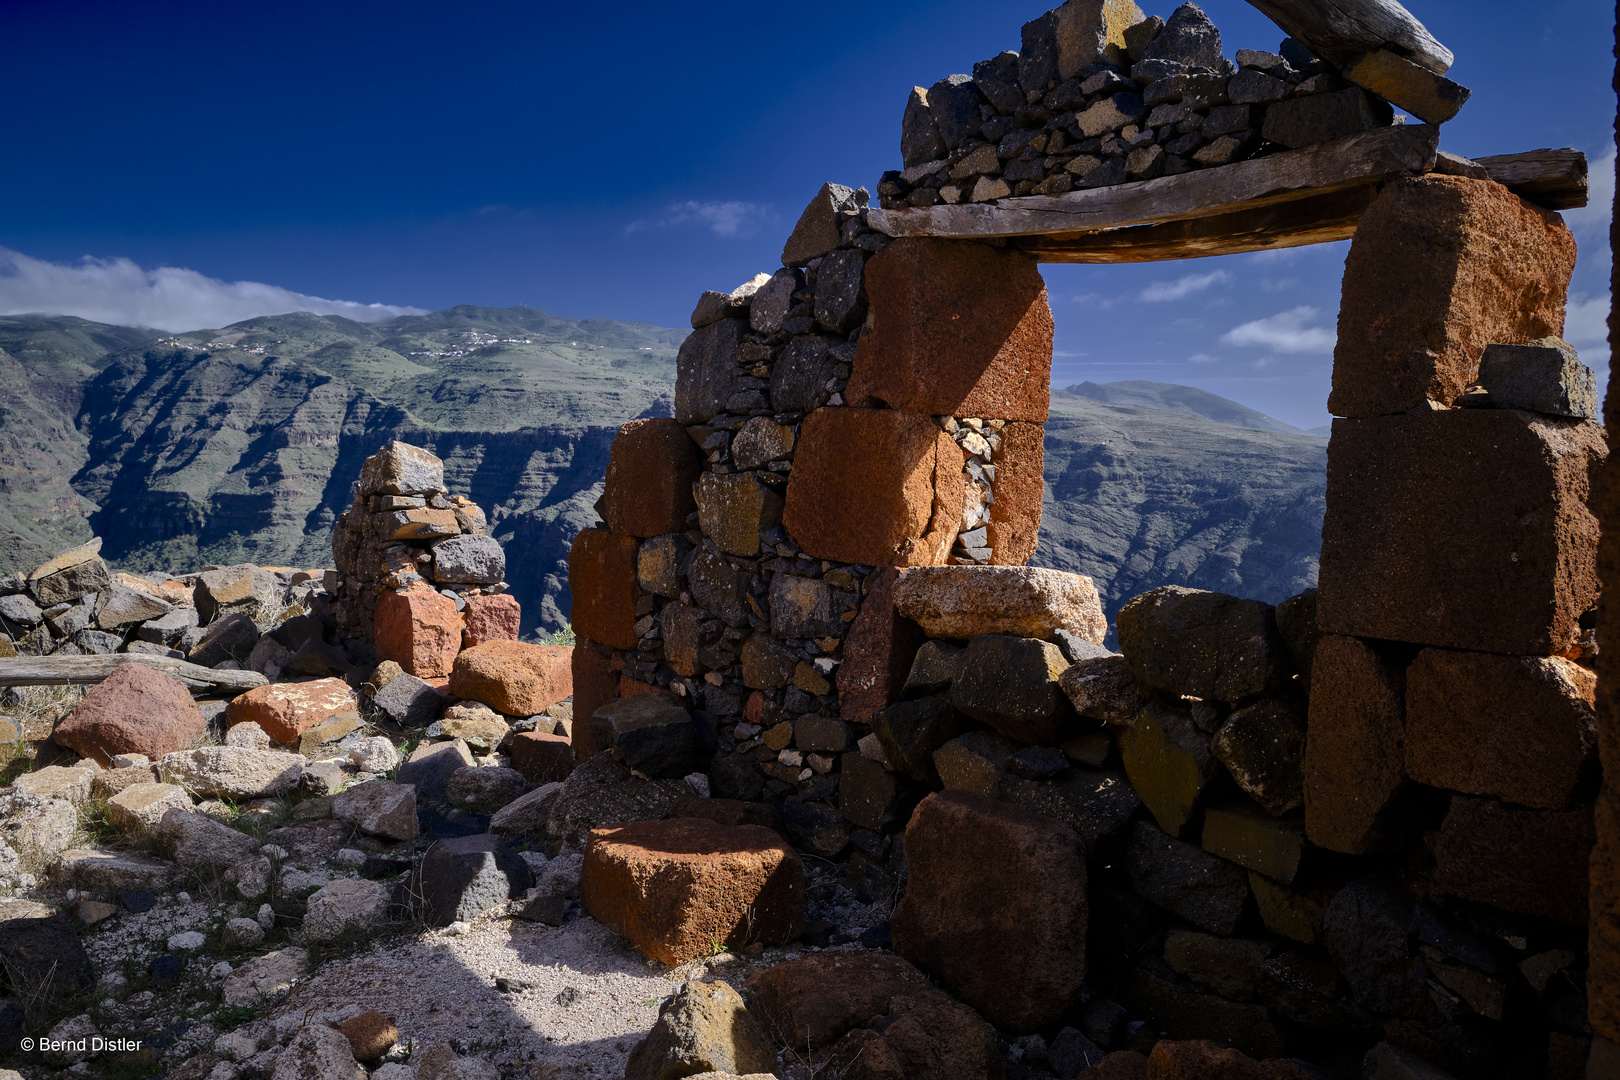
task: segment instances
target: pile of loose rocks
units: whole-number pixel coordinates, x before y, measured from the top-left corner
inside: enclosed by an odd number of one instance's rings
[[[1167,19],[1144,15],[1135,3],[1072,0],[1022,27],[1022,48],[975,64],[972,75],[958,74],[912,90],[902,121],[901,148],[904,169],[885,173],[876,191],[884,209],[991,202],[1012,196],[1055,195],[1190,172],[1323,142],[1397,122],[1389,102],[1355,84],[1296,40],[1286,38],[1275,52],[1239,49],[1234,62],[1224,57],[1220,32],[1196,3],[1181,4]]]

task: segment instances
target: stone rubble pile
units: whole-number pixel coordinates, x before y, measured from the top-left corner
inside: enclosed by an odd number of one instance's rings
[[[1184,3],[1166,19],[1144,15],[1134,2],[1070,1],[1022,27],[1021,52],[1008,51],[974,65],[972,75],[956,74],[911,91],[901,126],[902,169],[884,173],[876,191],[883,209],[989,202],[1016,196],[1049,196],[1170,176],[1304,147],[1398,122],[1390,103],[1351,81],[1296,40],[1286,38],[1275,52],[1239,49],[1235,63],[1224,55],[1219,31],[1197,3]]]

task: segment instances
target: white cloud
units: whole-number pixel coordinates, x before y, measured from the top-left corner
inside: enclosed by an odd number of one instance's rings
[[[1587,206],[1561,212],[1565,222],[1582,245],[1599,244],[1607,248],[1616,184],[1616,150],[1611,146],[1603,155],[1589,163],[1589,192]]]
[[[1206,353],[1200,352],[1193,354],[1187,358],[1189,363],[1194,363],[1201,364],[1218,362],[1219,358]]]
[[[1329,352],[1335,347],[1336,331],[1312,325],[1320,310],[1311,306],[1301,306],[1272,316],[1239,325],[1222,336],[1221,342],[1231,345],[1260,347],[1284,353],[1316,353]]]
[[[1185,275],[1173,281],[1156,282],[1146,287],[1140,294],[1140,300],[1154,302],[1176,301],[1206,290],[1214,285],[1228,283],[1232,277],[1226,270],[1217,270],[1209,273]]]
[[[625,229],[628,234],[654,228],[668,228],[695,224],[706,227],[719,236],[729,238],[746,238],[757,234],[763,226],[775,221],[775,216],[766,205],[736,200],[722,201],[711,200],[707,201],[687,201],[670,204],[660,217],[639,219],[630,223]]]
[[[178,331],[220,327],[249,318],[299,311],[342,316],[362,322],[375,322],[406,314],[422,314],[422,308],[323,299],[255,281],[221,281],[188,269],[168,267],[146,270],[128,258],[100,258],[86,256],[76,264],[58,264],[37,259],[0,247],[0,314],[38,313],[79,316],[96,322]]]
[[[1608,294],[1592,297],[1577,293],[1569,297],[1566,307],[1566,318],[1563,338],[1574,345],[1606,347],[1608,334],[1607,320],[1610,312],[1611,301]]]
[[[1088,292],[1074,295],[1070,302],[1105,310],[1114,307],[1118,302],[1116,298],[1107,297],[1095,292]]]

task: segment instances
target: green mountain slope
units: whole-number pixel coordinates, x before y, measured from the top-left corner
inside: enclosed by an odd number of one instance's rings
[[[613,434],[629,418],[669,415],[680,330],[602,320],[566,320],[529,309],[460,308],[373,324],[300,313],[249,320],[226,328],[166,336],[68,319],[0,319],[0,496],[0,570],[35,565],[46,553],[96,532],[105,538],[104,556],[128,569],[178,569],[235,561],[318,567],[330,563],[330,530],[365,457],[395,436],[428,447],[445,460],[448,485],[483,505],[508,552],[509,580],[525,611],[525,631],[560,627],[570,606],[565,559],[574,535],[593,520]],[[1324,488],[1325,442],[1308,435],[1264,429],[1262,415],[1206,392],[1166,384],[1128,383],[1055,391],[1046,440],[1046,503],[1037,563],[1093,575],[1111,616],[1124,599],[1160,584],[1177,582],[1276,601],[1314,582]],[[1128,403],[1094,400],[1097,389]]]

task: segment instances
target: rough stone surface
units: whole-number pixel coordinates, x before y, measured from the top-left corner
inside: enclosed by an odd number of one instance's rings
[[[446,742],[421,744],[417,747],[400,767],[396,775],[398,784],[414,786],[418,803],[432,803],[442,800],[447,792],[450,775],[458,768],[475,765],[475,761],[465,740],[458,738]]]
[[[222,985],[222,999],[227,1006],[236,1007],[249,1006],[258,1007],[285,996],[286,991],[305,973],[309,958],[306,950],[294,947],[277,950],[249,960],[226,977]]]
[[[760,549],[760,532],[775,528],[781,521],[783,499],[776,492],[747,473],[723,475],[704,472],[694,487],[701,529],[723,552],[739,555],[757,555]]]
[[[378,597],[374,617],[374,639],[379,659],[395,661],[407,673],[426,679],[439,678],[449,674],[461,644],[462,624],[455,602],[422,584],[403,591],[385,591]]]
[[[329,942],[348,935],[371,932],[386,916],[389,903],[389,888],[378,881],[344,879],[323,886],[309,897],[302,927],[307,941]]]
[[[64,916],[46,912],[30,917],[16,917],[0,920],[0,966],[4,971],[9,989],[14,996],[44,1002],[53,1002],[89,991],[95,980],[95,970],[70,921]]]
[[[457,697],[486,704],[497,712],[510,716],[524,716],[536,714],[572,695],[572,648],[565,646],[545,646],[512,641],[492,641],[462,651],[456,658],[450,677],[449,691]]]
[[[1389,125],[1393,112],[1387,103],[1357,87],[1349,87],[1338,91],[1279,101],[1267,108],[1261,128],[1262,138],[1288,148],[1298,148]]]
[[[1126,862],[1133,888],[1140,896],[1213,934],[1228,936],[1235,933],[1249,895],[1247,876],[1241,868],[1196,847],[1167,835],[1146,821],[1138,821],[1132,828]]]
[[[139,835],[152,834],[168,809],[177,807],[184,810],[192,810],[192,800],[178,785],[155,783],[139,783],[126,788],[106,801],[105,814],[108,824],[122,831]]]
[[[1044,428],[1041,424],[1019,422],[1006,424],[1001,431],[1001,445],[995,456],[996,476],[986,535],[994,565],[1022,567],[1035,553],[1038,542],[1044,486]]]
[[[207,667],[213,667],[227,660],[243,663],[248,659],[260,636],[252,619],[240,613],[230,613],[210,623],[187,655],[188,662]]]
[[[445,700],[431,684],[425,680],[400,672],[372,695],[373,704],[398,724],[408,727],[421,727],[431,723],[437,716]]]
[[[1407,671],[1406,696],[1405,769],[1414,781],[1466,794],[1484,795],[1538,809],[1561,810],[1595,763],[1596,721],[1593,705],[1597,679],[1591,671],[1558,657],[1518,657],[1425,648]]]
[[[588,721],[589,716],[618,696],[619,674],[612,669],[610,656],[606,650],[587,640],[576,641],[571,659],[571,675],[574,688],[573,709],[577,721],[573,724],[570,736],[575,762],[582,762],[604,748],[594,742]]]
[[[902,775],[890,771],[880,763],[854,750],[842,755],[839,789],[839,812],[853,825],[876,832],[892,832],[904,823],[922,793]]]
[[[506,567],[504,549],[494,537],[486,535],[462,535],[444,540],[433,546],[433,581],[440,583],[494,584],[505,580]]]
[[[879,566],[941,563],[955,537],[962,507],[961,449],[928,418],[887,409],[822,408],[810,414],[803,422],[782,518],[783,525],[803,550],[819,558]]]
[[[922,238],[897,239],[866,263],[865,273],[872,329],[859,340],[854,368],[844,397],[857,407],[881,401],[889,407],[916,414],[988,417],[1044,424],[1048,413],[1053,324],[1044,284],[1033,258],[1011,250]]]
[[[194,587],[194,601],[201,623],[206,625],[225,614],[243,614],[256,622],[266,620],[279,605],[280,590],[275,577],[255,566],[243,564],[202,572]]]
[[[733,461],[740,469],[756,469],[772,461],[791,458],[796,440],[796,434],[792,426],[775,423],[767,417],[757,416],[750,419],[733,437],[730,448]]]
[[[933,757],[945,744],[978,726],[971,718],[959,712],[946,700],[930,698],[918,700],[897,702],[873,714],[870,721],[873,732],[881,742],[886,760],[895,769],[915,780],[933,786],[940,781]]]
[[[491,816],[490,831],[500,835],[533,834],[543,834],[553,805],[562,789],[562,782],[552,781],[532,790],[502,807]]]
[[[782,264],[788,267],[801,266],[832,251],[840,242],[842,223],[866,203],[865,190],[855,191],[843,185],[826,183],[806,207],[784,247],[782,254]]]
[[[1564,652],[1579,636],[1578,620],[1598,596],[1596,557],[1599,529],[1588,505],[1594,476],[1607,457],[1602,428],[1594,423],[1541,417],[1520,411],[1459,409],[1423,415],[1335,421],[1328,457],[1327,513],[1323,525],[1318,622],[1324,632],[1525,656]]]
[[[900,614],[918,623],[930,637],[965,639],[984,634],[1007,634],[1044,639],[1060,628],[1069,630],[1100,644],[1108,629],[1095,586],[1089,577],[1056,570],[1018,567],[942,566],[912,568],[903,573],[895,587],[895,605]]]
[[[301,778],[305,760],[301,755],[277,751],[228,746],[208,746],[167,755],[158,762],[159,769],[177,783],[194,793],[236,799],[260,798],[281,795],[296,785]]]
[[[521,605],[509,592],[491,595],[472,595],[465,598],[466,606],[462,613],[464,625],[463,634],[463,647],[468,648],[494,641],[517,641],[520,631]]]
[[[513,765],[530,783],[547,784],[565,779],[573,770],[576,760],[569,737],[536,731],[521,732],[514,736],[509,751]]]
[[[507,900],[521,897],[534,883],[527,863],[500,837],[485,834],[442,840],[430,848],[411,877],[411,895],[427,925],[442,927],[456,921],[471,921],[492,910],[504,907]]]
[[[592,829],[587,845],[580,889],[582,906],[596,919],[653,958],[675,965],[706,954],[716,941],[734,949],[756,941],[771,945],[795,938],[804,925],[804,875],[798,856],[776,832],[757,826],[725,826],[702,818],[677,818],[660,821],[641,821]]]
[[[336,1030],[348,1040],[354,1058],[358,1061],[373,1061],[380,1058],[399,1041],[399,1030],[381,1013],[373,1009],[367,1011],[344,1022]]]
[[[661,1004],[653,1030],[632,1049],[626,1068],[626,1080],[675,1080],[701,1072],[774,1075],[776,1068],[775,1047],[738,992],[722,980],[686,983],[669,999]]]
[[[1290,698],[1266,698],[1232,713],[1216,734],[1210,748],[1242,790],[1273,815],[1281,816],[1303,805],[1303,759],[1305,748],[1306,703]]]
[[[925,975],[902,957],[878,953],[807,953],[773,966],[753,978],[748,985],[770,1031],[790,1047],[800,1050],[830,1047],[846,1033],[888,1012],[892,998],[935,992]]]
[[[590,719],[597,741],[605,747],[611,746],[615,755],[633,770],[650,778],[680,778],[700,769],[698,744],[691,714],[670,698],[658,693],[643,693],[615,701],[598,710]]]
[[[1180,705],[1155,702],[1148,705],[1133,724],[1119,731],[1118,742],[1123,765],[1131,784],[1162,829],[1173,836],[1184,836],[1191,830],[1220,767],[1211,750],[1211,738],[1195,725],[1189,711]]]
[[[1297,874],[1307,846],[1304,825],[1298,817],[1280,818],[1242,804],[1229,805],[1206,810],[1201,841],[1205,850],[1283,884],[1291,883]]]
[[[1522,344],[1562,333],[1567,290],[1575,259],[1575,242],[1557,214],[1531,205],[1495,182],[1431,175],[1392,180],[1363,215],[1347,259],[1329,409],[1337,416],[1362,417],[1402,413],[1431,399],[1449,406],[1476,377],[1486,344]]]
[[[726,318],[695,330],[683,341],[678,353],[674,411],[675,418],[681,425],[701,423],[722,412],[735,389],[739,373],[737,359],[741,336],[748,328],[747,320],[738,318]],[[665,529],[651,535],[684,530],[684,521],[674,529]]]
[[[569,555],[569,581],[573,597],[570,619],[577,633],[593,641],[619,649],[635,649],[638,639],[634,626],[637,619],[635,608],[638,590],[636,569],[638,545],[634,536],[587,528],[577,535]]]
[[[875,712],[897,698],[917,651],[924,641],[922,631],[915,623],[900,616],[894,604],[894,588],[900,572],[893,568],[882,568],[866,579],[864,600],[844,639],[843,659],[837,679],[841,717],[848,722],[867,723]]]
[[[356,694],[342,678],[327,678],[301,683],[276,683],[257,687],[233,699],[226,710],[226,724],[255,723],[277,743],[296,745],[302,733],[339,713],[354,710],[357,704]]]
[[[1435,881],[1440,887],[1462,898],[1573,925],[1585,925],[1588,911],[1588,867],[1594,842],[1593,812],[1589,806],[1567,811],[1532,810],[1485,799],[1454,796],[1436,843]]]
[[[1111,654],[1079,660],[1066,669],[1060,677],[1059,684],[1079,715],[1116,724],[1125,724],[1134,721],[1149,700],[1148,691],[1136,678],[1123,654]]]
[[[826,384],[836,376],[838,361],[831,349],[837,339],[814,335],[800,335],[791,339],[772,368],[769,386],[771,408],[780,414],[808,412],[828,403],[832,393]]]
[[[1276,626],[1273,606],[1257,601],[1177,586],[1164,586],[1131,599],[1120,611],[1117,619],[1120,647],[1136,677],[1144,684],[1170,693],[1229,702],[1241,701],[1282,687],[1292,672],[1291,659]]]
[[[1086,868],[1078,837],[1064,825],[975,795],[948,791],[928,796],[919,806],[905,832],[909,885],[893,919],[895,951],[944,980],[961,998],[995,1023],[1020,1031],[1034,1031],[1059,1017],[1078,996],[1085,972]]]
[[[114,755],[139,754],[153,759],[189,747],[204,735],[207,724],[185,685],[178,680],[135,662],[119,666],[105,680],[90,688],[65,719],[58,724],[52,734],[53,741],[73,749],[107,767]]]
[[[332,815],[336,820],[347,822],[366,834],[407,841],[417,836],[419,828],[416,812],[416,791],[411,783],[396,783],[383,780],[374,780],[347,788],[333,798]]]
[[[103,629],[113,630],[150,619],[157,619],[173,611],[172,606],[161,600],[146,593],[115,583],[109,585],[100,592],[94,610],[94,623]]]
[[[610,531],[646,538],[685,531],[687,515],[694,509],[692,486],[703,470],[703,455],[688,436],[682,422],[670,418],[636,419],[622,425],[612,445],[600,511]]]
[[[1544,338],[1525,345],[1490,344],[1484,348],[1477,382],[1490,394],[1492,406],[1581,419],[1601,420],[1595,373],[1579,361],[1574,348],[1559,338]]]
[[[973,638],[966,649],[959,674],[952,686],[950,702],[957,710],[1025,743],[1048,745],[1059,743],[1078,733],[1072,706],[1057,681],[1069,665],[1055,644],[1034,638],[990,634]]]
[[[632,776],[628,767],[608,754],[598,754],[576,767],[564,783],[547,824],[548,835],[582,845],[592,829],[615,823],[666,818],[674,800],[692,794],[684,780],[643,780]]]
[[[199,813],[179,808],[172,808],[166,811],[157,828],[156,838],[160,847],[168,857],[181,866],[190,869],[211,869],[222,870],[257,853],[259,842],[254,838],[234,830]]]
[[[1360,855],[1373,849],[1388,836],[1404,781],[1405,669],[1357,638],[1324,634],[1314,655],[1305,754],[1303,763],[1305,820],[1311,842],[1334,851]]]
[[[381,495],[427,496],[444,492],[443,462],[429,451],[395,440],[391,440],[363,463],[359,484],[360,494],[364,496]]]
[[[1323,918],[1323,944],[1352,990],[1356,1003],[1374,1012],[1425,1015],[1421,1005],[1428,992],[1417,976],[1418,968],[1409,958],[1414,905],[1409,891],[1397,881],[1381,876],[1354,881],[1338,892],[1326,908]]]

